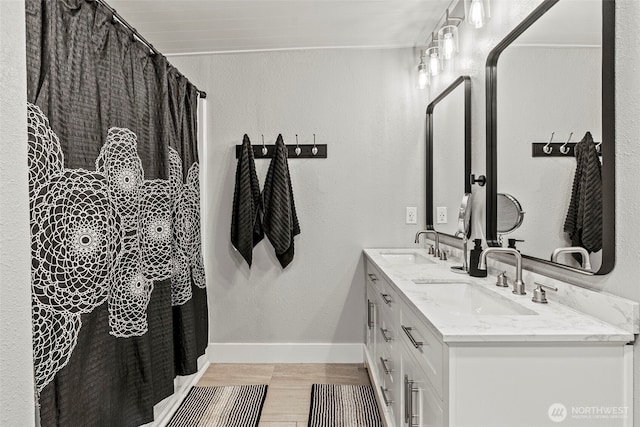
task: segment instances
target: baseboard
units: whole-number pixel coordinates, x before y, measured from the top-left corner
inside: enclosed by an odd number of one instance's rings
[[[198,372],[189,376],[177,377],[174,381],[174,386],[175,392],[170,396],[155,406],[154,410],[155,414],[155,421],[148,426],[163,427],[167,425],[187,395],[191,387],[195,385],[206,371],[210,364],[207,354],[208,348],[206,353],[198,359]]]
[[[364,363],[363,343],[209,343],[207,354],[211,363]]]

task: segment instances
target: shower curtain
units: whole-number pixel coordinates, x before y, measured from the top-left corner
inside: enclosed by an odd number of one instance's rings
[[[198,90],[160,55],[153,55],[101,5],[87,0],[26,0],[29,162],[29,188],[31,213],[34,374],[42,426],[136,426],[153,420],[153,405],[172,394],[174,376],[196,373],[198,356],[204,353],[208,337],[206,293],[200,234],[199,169],[196,138]]]

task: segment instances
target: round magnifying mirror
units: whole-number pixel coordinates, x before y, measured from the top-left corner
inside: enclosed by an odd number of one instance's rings
[[[525,212],[522,209],[522,207],[516,198],[508,194],[498,193],[497,196],[497,232],[500,234],[506,234],[512,232],[518,228],[519,228],[523,221]]]

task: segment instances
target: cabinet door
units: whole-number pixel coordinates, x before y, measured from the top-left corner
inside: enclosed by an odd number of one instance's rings
[[[443,414],[441,403],[421,366],[417,363],[415,358],[409,353],[408,349],[403,346],[402,357],[402,386],[401,411],[402,413],[400,426],[407,427],[443,427]]]

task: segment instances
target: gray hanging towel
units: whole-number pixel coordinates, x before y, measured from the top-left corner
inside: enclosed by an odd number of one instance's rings
[[[261,218],[262,214],[262,203],[251,143],[246,133],[243,139],[240,156],[238,157],[234,192],[231,231],[231,241],[234,247],[239,251],[251,268],[252,262],[252,249],[263,239],[264,235]]]
[[[278,135],[272,160],[268,170],[263,191],[264,215],[264,231],[274,248],[280,264],[284,268],[294,259],[294,236],[300,234],[300,229],[296,212],[289,170],[287,160],[287,148],[283,141],[282,135]]]
[[[582,140],[575,145],[576,166],[570,202],[563,230],[570,235],[571,245],[584,247],[589,252],[598,252],[602,247],[602,189],[601,166],[596,147],[590,132],[587,132]],[[581,262],[582,258],[578,253],[573,257]]]

